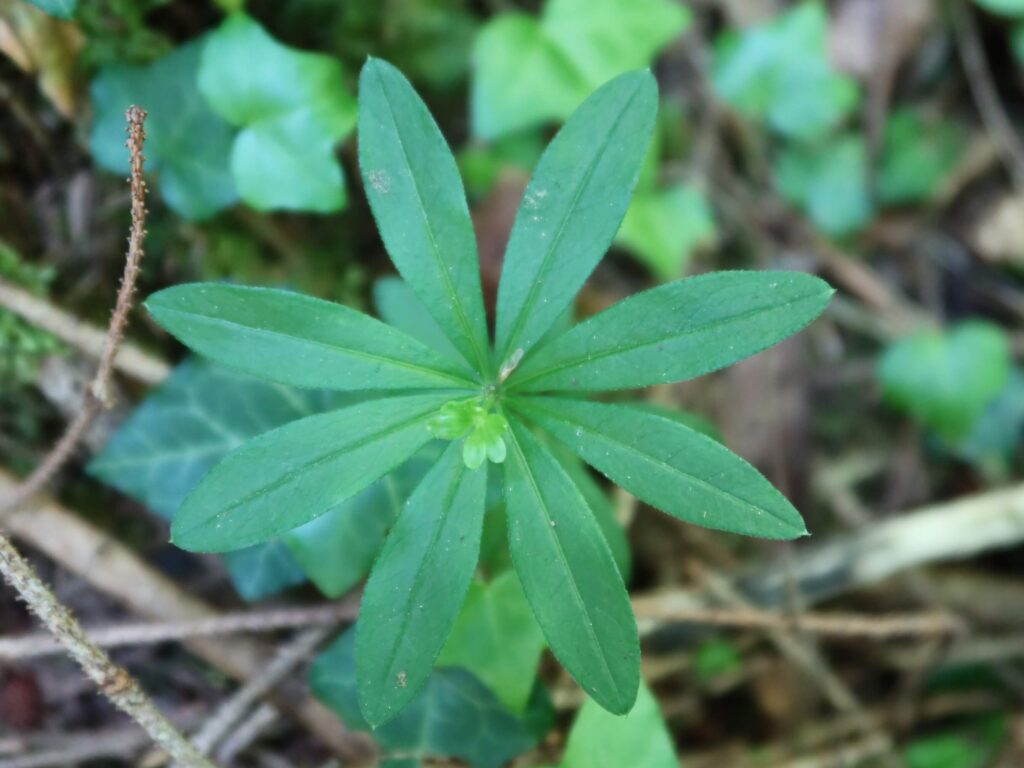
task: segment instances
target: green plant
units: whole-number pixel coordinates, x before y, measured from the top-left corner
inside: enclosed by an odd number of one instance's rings
[[[637,388],[702,375],[762,350],[801,329],[825,308],[833,291],[816,277],[797,273],[726,272],[670,283],[635,296],[563,332],[555,327],[613,238],[628,205],[654,125],[658,89],[649,71],[623,74],[592,94],[554,138],[533,172],[507,248],[497,304],[495,342],[489,340],[472,226],[455,160],[425,105],[402,75],[386,62],[370,59],[360,74],[359,155],[367,195],[390,256],[437,326],[428,337],[447,340],[434,346],[346,307],[284,291],[214,284],[182,285],[157,293],[146,304],[156,320],[195,351],[239,370],[290,385],[375,393],[355,404],[294,422],[249,441],[218,463],[182,504],[171,529],[176,544],[195,551],[230,551],[268,540],[318,517],[397,468],[435,438],[450,442],[411,495],[388,536],[366,585],[356,639],[359,704],[366,721],[375,727],[394,717],[426,684],[473,579],[480,549],[489,466],[501,464],[511,554],[524,594],[552,651],[598,704],[616,714],[630,711],[639,686],[639,644],[629,599],[601,528],[573,476],[548,442],[552,436],[638,498],[697,525],[784,540],[806,533],[800,514],[756,470],[717,442],[650,409],[585,401],[589,392]]]
[[[987,322],[975,320],[959,323],[948,331],[925,330],[897,342],[888,348],[880,361],[879,376],[886,400],[911,415],[945,441],[955,445],[968,437],[974,425],[1007,385],[1013,362],[1008,338],[1002,329]]]
[[[96,163],[116,173],[127,173],[120,119],[131,103],[146,103],[149,114],[147,151],[150,168],[158,174],[163,198],[174,211],[188,219],[205,220],[240,199],[258,210],[292,210],[328,213],[342,209],[346,201],[343,172],[334,155],[334,147],[350,133],[355,121],[355,101],[346,87],[342,65],[331,56],[297,50],[279,43],[248,15],[234,13],[215,29],[144,66],[116,64],[103,68],[91,85],[96,117],[89,140]]]

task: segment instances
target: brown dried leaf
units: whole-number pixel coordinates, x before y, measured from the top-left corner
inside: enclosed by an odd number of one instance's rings
[[[68,118],[75,116],[79,101],[79,90],[75,67],[76,59],[84,44],[84,37],[74,23],[52,17],[28,3],[17,0],[0,0],[0,51],[25,72],[36,75],[40,89],[62,115]]]

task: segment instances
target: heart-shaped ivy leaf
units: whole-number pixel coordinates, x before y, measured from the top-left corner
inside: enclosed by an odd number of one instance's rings
[[[130,105],[144,105],[148,113],[146,150],[147,170],[159,175],[161,195],[174,211],[189,219],[205,219],[235,202],[238,194],[227,162],[235,131],[210,109],[195,86],[201,54],[207,39],[202,38],[182,46],[150,65],[142,67],[116,65],[103,69],[92,84],[92,101],[96,116],[90,136],[90,146],[93,157],[100,166],[122,175],[129,172],[129,157],[124,145],[124,114]]]
[[[940,436],[954,442],[964,438],[984,410],[999,394],[1007,383],[1011,367],[1011,359],[1008,339],[1002,330],[991,324],[979,321],[969,321],[960,324],[948,332],[925,331],[900,341],[890,347],[882,358],[879,373],[886,398],[892,404],[906,411]]]
[[[341,209],[346,199],[342,170],[334,156],[334,146],[355,127],[356,103],[345,83],[341,64],[331,56],[294,50],[276,41],[254,20],[243,14],[234,14],[211,34],[199,71],[199,88],[213,109],[225,119],[242,129],[231,151],[231,168],[241,199],[259,210],[284,209],[329,213]]]

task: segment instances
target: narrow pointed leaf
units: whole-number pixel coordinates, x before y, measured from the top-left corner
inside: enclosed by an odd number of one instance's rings
[[[357,631],[356,652],[360,708],[367,722],[375,727],[393,718],[424,686],[450,632],[471,583],[479,555],[488,470],[468,470],[461,459],[461,447],[453,442],[407,502],[373,569],[363,597]]]
[[[425,424],[447,398],[446,394],[432,394],[379,399],[296,421],[251,440],[218,463],[186,499],[175,518],[172,529],[173,541],[186,550],[210,552],[235,550],[264,541],[314,519],[391,471],[433,438]]]
[[[499,290],[497,312],[497,348],[502,361],[519,347],[526,351],[539,340],[571,301],[609,247],[629,204],[652,133],[657,105],[657,85],[648,70],[624,74],[599,89],[578,108],[552,141],[536,167],[519,209],[506,252]]]
[[[152,295],[145,305],[157,321],[183,343],[204,356],[241,371],[278,382],[303,387],[323,387],[340,390],[372,390],[418,388],[458,388],[472,385],[473,372],[468,368],[441,357],[410,336],[364,314],[341,305],[288,291],[207,283],[175,286]]]
[[[590,696],[606,709],[619,715],[628,712],[636,697],[639,681],[639,648],[637,630],[628,596],[606,541],[582,495],[554,457],[518,422],[510,421],[508,458],[504,464],[510,547],[515,567],[530,605],[554,654]]]
[[[768,348],[805,327],[825,309],[834,291],[821,279],[799,272],[731,272],[712,273],[656,287],[624,300],[544,344],[534,355],[528,355],[507,382],[508,388],[529,391],[596,391],[639,387],[688,379],[714,371]]]
[[[479,273],[475,237],[458,168],[446,142],[428,110],[405,77],[391,65],[379,59],[369,59],[360,74],[358,142],[360,167],[367,195],[384,242],[395,265],[466,360],[482,371],[488,364],[488,338]]]
[[[515,400],[515,409],[569,445],[588,463],[645,502],[692,524],[753,536],[774,539],[791,539],[807,534],[801,515],[756,469],[716,441],[675,421],[632,407],[555,398],[533,397]]]
[[[373,300],[378,315],[382,320],[415,338],[441,355],[462,362],[461,355],[407,282],[398,277],[386,277],[376,280],[373,289]]]

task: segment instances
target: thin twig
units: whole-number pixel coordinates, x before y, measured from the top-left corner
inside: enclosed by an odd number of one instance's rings
[[[138,622],[86,630],[91,642],[100,647],[111,648],[235,634],[268,632],[299,627],[332,626],[343,620],[354,620],[358,611],[358,600],[347,600],[342,602],[316,606],[230,613],[214,617],[174,622]],[[0,638],[0,659],[22,659],[44,657],[60,652],[62,647],[47,633],[35,633],[24,636]]]
[[[26,322],[49,333],[87,357],[98,361],[104,353],[107,337],[107,330],[96,326],[58,307],[43,299],[0,278],[0,307],[17,315]],[[170,366],[164,361],[129,343],[121,343],[114,358],[114,366],[120,373],[144,384],[155,385],[163,381],[170,372]]]
[[[876,738],[883,741],[884,749],[879,756],[883,764],[889,766],[901,766],[902,762],[896,752],[893,739],[867,711],[851,689],[830,668],[814,647],[805,642],[796,632],[784,627],[767,627],[765,631],[781,653],[810,677],[836,710],[851,715],[866,738]],[[739,609],[751,609],[751,605],[725,578],[713,570],[701,568],[701,573],[710,592],[717,598]]]
[[[115,664],[104,651],[91,643],[78,621],[39,578],[6,537],[0,534],[0,570],[8,584],[14,588],[32,611],[61,643],[87,675],[113,704],[130,716],[179,764],[199,768],[211,768],[212,764],[204,758],[156,707],[132,676],[127,671]]]
[[[118,348],[123,339],[143,253],[146,212],[145,200],[146,184],[143,175],[145,130],[144,125],[146,114],[140,107],[130,107],[126,114],[128,122],[128,146],[130,158],[131,217],[132,221],[128,242],[127,258],[117,299],[96,373],[86,394],[81,409],[64,434],[43,461],[11,496],[0,503],[0,519],[45,486],[67,461],[90,426],[102,409],[111,407],[110,381]]]
[[[265,703],[258,707],[228,735],[215,753],[218,762],[229,764],[234,762],[236,757],[244,751],[280,720],[280,714],[276,708],[269,704]]]
[[[105,652],[90,642],[80,623],[43,582],[5,536],[0,535],[0,572],[38,618],[61,643],[111,702],[131,717],[180,765],[208,768],[212,766],[156,707],[131,675],[113,662]],[[145,183],[142,175],[145,111],[135,106],[128,109],[128,145],[131,158],[132,225],[125,271],[105,350],[84,411],[92,411],[94,418],[107,401],[107,388],[118,343],[122,338],[142,252],[145,214]],[[2,509],[13,509],[42,486],[60,468],[92,420],[84,417],[76,420],[40,467],[12,496]]]
[[[738,629],[779,629],[839,637],[860,638],[883,640],[903,637],[938,636],[958,633],[961,625],[953,616],[937,612],[891,615],[847,614],[804,612],[798,615],[753,609],[720,609],[680,606],[663,603],[655,596],[634,598],[633,605],[637,619],[650,619],[662,622],[680,623]]]
[[[210,753],[267,693],[274,688],[300,664],[307,660],[319,645],[328,637],[332,630],[331,625],[309,628],[295,637],[289,644],[285,645],[261,673],[248,681],[229,698],[191,740],[195,747],[204,753]]]
[[[1002,105],[981,43],[973,11],[964,0],[950,0],[950,13],[957,46],[970,89],[983,123],[994,142],[1004,165],[1017,189],[1024,189],[1024,147]]]
[[[131,611],[151,621],[190,621],[217,617],[221,613],[210,605],[183,590],[177,583],[156,570],[118,539],[99,529],[80,515],[56,502],[49,494],[41,493],[8,518],[7,525],[14,535]],[[274,699],[283,714],[301,724],[346,762],[346,767],[367,764],[368,757],[375,752],[368,734],[348,730],[335,713],[310,695],[308,688],[296,680],[287,685],[274,692]],[[189,637],[182,640],[188,649],[232,679],[244,681],[259,673],[272,657],[272,648],[252,637],[213,638]],[[11,475],[0,467],[0,494],[16,485]]]

